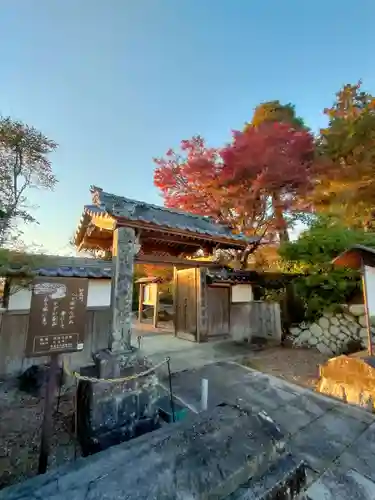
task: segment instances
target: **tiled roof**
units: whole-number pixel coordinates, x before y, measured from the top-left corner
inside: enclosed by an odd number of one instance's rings
[[[161,277],[155,277],[149,276],[151,277],[142,277],[135,281],[135,283],[140,284],[144,284],[159,283],[163,283],[164,279]]]
[[[61,261],[68,260],[70,265],[56,265],[50,264],[32,270],[29,266],[13,264],[7,267],[0,267],[0,276],[28,276],[33,275],[49,277],[77,277],[93,279],[111,279],[112,275],[112,262],[108,261],[102,261],[91,259],[60,258]],[[86,264],[79,261],[83,261],[81,260],[90,261]],[[75,260],[77,261],[77,265],[73,265]]]
[[[269,272],[260,272],[253,270],[233,270],[224,267],[220,269],[209,269],[207,272],[207,284],[221,283],[242,284],[255,284],[262,287],[269,288],[281,288],[285,286],[285,284],[300,276],[296,274]]]
[[[231,230],[227,226],[215,223],[212,218],[198,215],[158,206],[140,201],[138,201],[108,193],[96,187],[92,187],[93,199],[94,205],[85,205],[85,211],[98,214],[105,213],[114,217],[122,217],[128,220],[149,223],[166,228],[183,230],[193,233],[197,233],[202,236],[206,235],[212,237],[222,238],[244,244],[253,242],[258,240],[258,238],[248,237],[243,234],[233,234]]]

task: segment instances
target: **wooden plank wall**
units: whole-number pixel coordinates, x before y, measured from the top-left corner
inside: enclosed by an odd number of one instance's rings
[[[7,312],[3,314],[0,332],[0,378],[4,378],[18,375],[33,364],[41,364],[46,363],[47,357],[24,358],[24,352],[29,316],[28,310],[23,312]],[[76,369],[92,362],[92,353],[108,347],[111,328],[111,312],[110,308],[101,308],[99,309],[88,309],[86,315],[86,329],[84,347],[83,351],[63,356],[71,369]]]
[[[229,334],[230,328],[230,287],[217,286],[215,287],[207,287],[208,317],[208,336],[212,338]]]
[[[232,338],[237,341],[242,341],[246,339],[250,341],[253,336],[261,337],[273,342],[280,344],[282,335],[280,309],[280,304],[262,301],[253,301],[246,303],[232,303],[230,314],[230,328]]]

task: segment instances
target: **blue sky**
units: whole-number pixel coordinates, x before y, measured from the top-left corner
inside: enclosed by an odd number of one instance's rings
[[[89,185],[95,184],[115,193],[160,204],[162,200],[153,185],[153,157],[161,155],[170,147],[177,146],[180,140],[199,132],[213,145],[220,145],[229,140],[231,129],[239,128],[250,118],[254,107],[261,101],[275,99],[295,104],[298,112],[314,130],[324,124],[322,109],[332,103],[335,93],[342,84],[363,78],[366,89],[375,93],[375,67],[373,63],[375,2],[371,0],[359,0],[356,5],[346,0],[317,0],[313,1],[281,0],[25,0],[18,2],[3,0],[0,7],[0,31],[2,35],[0,76],[0,112],[35,126],[60,144],[52,159],[59,184],[53,193],[33,192],[31,200],[40,206],[35,214],[41,225],[27,228],[25,242],[42,245],[51,252],[67,252],[67,243],[79,220],[84,204],[90,202]]]

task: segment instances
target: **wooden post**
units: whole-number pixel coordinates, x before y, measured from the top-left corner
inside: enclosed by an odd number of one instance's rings
[[[362,283],[364,302],[366,319],[366,323],[368,336],[368,351],[369,357],[373,355],[372,339],[371,326],[370,317],[368,303],[368,293],[365,266],[362,258],[361,272],[362,270]]]
[[[139,299],[138,316],[138,320],[141,324],[142,320],[143,307],[144,297],[144,285],[145,284],[141,283],[139,285]]]
[[[153,324],[154,328],[157,328],[158,319],[159,309],[159,283],[155,283],[155,290],[154,309]]]
[[[196,333],[197,331],[196,339],[197,343],[201,343],[201,332],[202,308],[202,300],[201,284],[202,286],[201,279],[201,269],[197,267],[195,270],[195,290],[196,302],[197,314],[197,318]]]
[[[177,336],[177,278],[177,270],[175,265],[173,268],[173,318],[174,332],[174,336]]]
[[[50,359],[50,365],[46,390],[44,406],[44,412],[42,428],[38,470],[38,474],[44,474],[47,469],[49,453],[50,453],[50,445],[52,430],[53,403],[57,387],[57,376],[59,372],[59,354],[51,354]]]

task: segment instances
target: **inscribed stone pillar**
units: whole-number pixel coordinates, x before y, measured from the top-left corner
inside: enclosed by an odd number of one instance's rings
[[[133,289],[134,257],[138,250],[138,245],[136,241],[134,228],[120,227],[114,231],[114,246],[116,250],[116,254],[113,259],[114,269],[114,273],[112,281],[112,331],[111,348],[112,352],[121,353],[131,350],[132,305]]]

